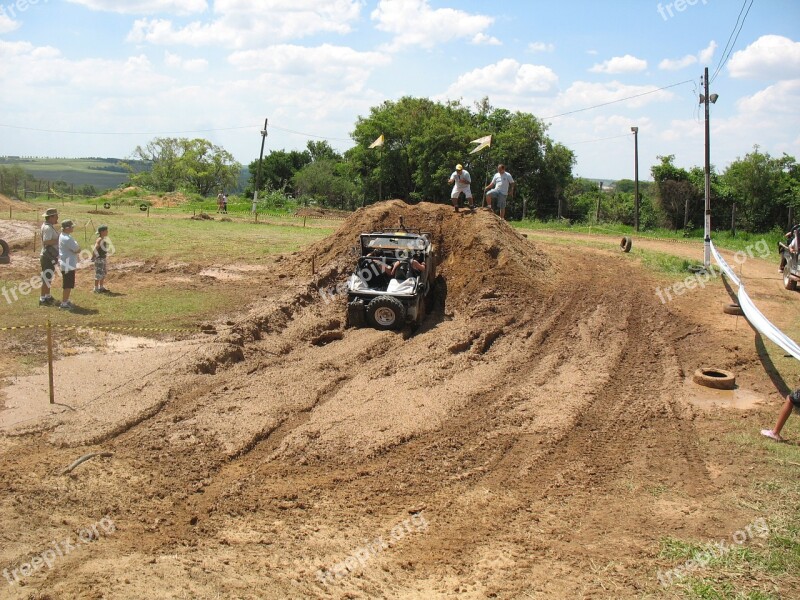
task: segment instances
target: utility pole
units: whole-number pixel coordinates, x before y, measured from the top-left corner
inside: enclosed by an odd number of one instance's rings
[[[262,164],[265,142],[267,135],[268,118],[265,118],[264,128],[261,131],[262,140],[259,161],[258,165],[251,212],[255,213],[257,209],[257,204],[258,192],[260,185]]]
[[[638,163],[638,127],[631,127],[631,131],[634,133],[635,147],[635,180],[634,178],[635,186],[634,192],[635,196],[634,226],[635,232],[639,232],[639,217],[640,211],[639,188]]]
[[[705,118],[705,202],[704,227],[704,266],[707,270],[710,266],[711,242],[710,234],[711,228],[710,189],[710,140],[709,103],[715,103],[718,98],[718,94],[709,95],[709,82],[708,67],[705,67],[703,80],[704,92],[700,97],[700,103],[704,104]]]

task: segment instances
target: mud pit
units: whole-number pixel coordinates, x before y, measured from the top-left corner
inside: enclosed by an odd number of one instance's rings
[[[600,252],[587,252],[577,269],[573,252],[526,239],[488,212],[453,214],[448,207],[424,204],[412,208],[396,200],[356,212],[332,237],[280,260],[265,278],[265,298],[236,319],[216,324],[216,334],[136,352],[125,361],[112,352],[95,358],[92,369],[76,367],[68,411],[24,408],[19,389],[47,389],[44,374],[23,379],[4,390],[8,402],[0,414],[0,568],[17,568],[59,541],[107,517],[116,527],[9,587],[0,579],[0,596],[15,598],[233,598],[634,597],[657,589],[657,541],[664,535],[718,536],[748,523],[749,513],[722,509],[721,501],[746,459],[698,446],[697,411],[688,400],[684,380],[700,362],[731,367],[725,335],[659,303],[652,290],[658,285],[641,269]],[[402,215],[407,225],[432,231],[442,254],[433,310],[417,333],[344,329],[344,299],[326,303],[317,287],[333,287],[348,275],[358,232],[396,225]],[[743,352],[736,369],[744,383],[760,382],[755,354]],[[87,452],[111,452],[112,457],[96,457],[62,477],[63,468]],[[652,494],[655,488],[671,490],[668,498]]]

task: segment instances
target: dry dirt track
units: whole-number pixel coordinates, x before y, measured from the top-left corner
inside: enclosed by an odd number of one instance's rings
[[[332,237],[278,262],[265,281],[265,298],[246,313],[217,325],[217,334],[127,356],[110,355],[72,377],[73,407],[0,429],[0,568],[16,568],[49,546],[108,515],[117,529],[26,578],[24,587],[0,584],[0,597],[21,598],[611,598],[658,593],[658,540],[665,535],[715,540],[753,520],[748,510],[733,511],[722,503],[749,460],[705,445],[707,430],[720,426],[687,403],[684,379],[700,364],[737,368],[744,384],[768,394],[755,352],[738,346],[734,366],[728,333],[690,319],[684,311],[660,304],[652,291],[660,283],[635,265],[603,252],[588,251],[577,266],[573,251],[528,240],[488,213],[458,214],[438,205],[407,206],[394,200],[358,212]],[[433,232],[442,254],[435,309],[417,333],[345,329],[343,302],[325,303],[315,289],[339,282],[354,263],[348,251],[360,231],[397,224],[399,217]],[[5,389],[7,410],[0,412],[0,426],[20,420],[23,403],[12,402],[32,379]],[[95,458],[64,477],[59,472],[76,457],[91,451],[112,452],[111,458]],[[100,371],[115,373],[114,382],[100,382]],[[320,273],[309,275],[312,254]]]

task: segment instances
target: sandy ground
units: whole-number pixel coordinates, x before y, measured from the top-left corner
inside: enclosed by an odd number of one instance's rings
[[[729,298],[720,282],[661,303],[654,290],[666,284],[616,249],[558,245],[530,233],[527,238],[487,212],[453,214],[445,205],[409,206],[394,200],[356,212],[334,235],[298,253],[281,257],[263,277],[263,298],[243,313],[221,319],[214,333],[143,347],[124,342],[102,353],[80,353],[57,362],[61,405],[46,404],[47,373],[11,378],[0,392],[0,569],[17,570],[65,538],[88,538],[9,586],[0,578],[0,598],[628,598],[662,594],[656,573],[670,564],[658,558],[658,541],[665,536],[704,540],[724,538],[760,515],[730,501],[755,465],[753,457],[733,453],[721,442],[733,416],[747,420],[753,432],[774,418],[781,365],[766,365],[746,320],[721,313]],[[345,279],[354,261],[351,250],[359,232],[398,224],[399,217],[432,232],[442,256],[432,312],[416,333],[344,328],[344,299],[327,302],[319,291]],[[797,309],[797,295],[778,293],[776,266],[754,258],[743,266],[752,298],[780,327],[787,318],[778,307]],[[700,365],[733,369],[740,387],[736,392],[713,392],[686,382]],[[64,475],[66,466],[91,451],[111,454],[93,458]],[[796,580],[776,583],[788,597],[800,591]],[[312,255],[319,272],[309,275]],[[697,258],[697,247],[680,247]]]

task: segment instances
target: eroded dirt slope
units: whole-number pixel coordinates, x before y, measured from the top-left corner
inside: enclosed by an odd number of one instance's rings
[[[95,373],[77,369],[71,406],[0,429],[0,568],[16,567],[46,549],[48,542],[109,516],[117,530],[25,578],[25,587],[0,585],[0,594],[24,599],[34,591],[58,598],[488,597],[635,597],[655,588],[659,538],[688,532],[708,538],[739,528],[748,517],[718,507],[739,466],[733,462],[710,469],[708,454],[698,445],[697,414],[683,398],[686,373],[709,359],[726,368],[726,341],[717,333],[660,304],[652,292],[657,283],[633,264],[588,250],[577,267],[573,253],[529,241],[490,213],[454,214],[449,207],[392,201],[356,212],[332,237],[278,261],[261,282],[265,298],[234,319],[214,324],[218,333],[140,353],[127,361],[113,354],[93,361],[97,371],[114,369],[118,379],[98,394]],[[360,232],[397,225],[402,215],[406,224],[431,231],[442,255],[434,309],[417,333],[344,329],[344,298],[331,302],[318,292],[343,280],[354,264],[352,249]],[[10,408],[0,413],[3,424],[20,420],[19,388],[37,383],[27,378],[4,390]],[[94,458],[65,477],[59,472],[75,458],[88,451],[112,452],[112,458]]]

